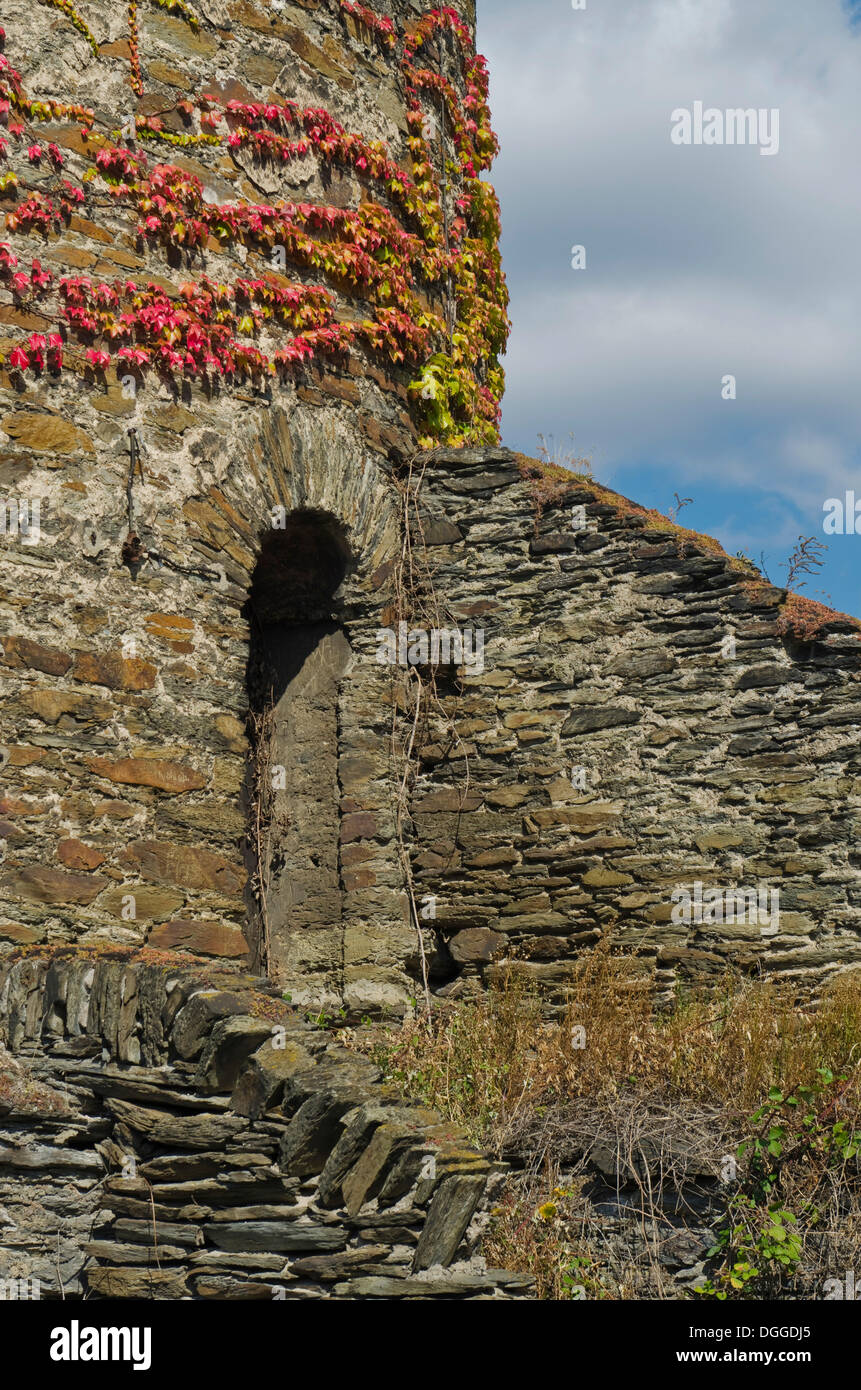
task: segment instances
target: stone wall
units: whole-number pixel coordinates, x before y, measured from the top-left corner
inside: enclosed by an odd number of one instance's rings
[[[39,1280],[41,1298],[141,1297],[166,1299],[507,1298],[529,1293],[527,1277],[485,1269],[479,1239],[501,1176],[434,1112],[404,1104],[374,1066],[289,1009],[266,981],[225,968],[159,953],[67,950],[49,955],[38,950],[17,954],[0,968],[0,1279]]]
[[[445,994],[464,994],[514,953],[525,971],[558,998],[580,950],[603,936],[640,961],[643,975],[667,998],[678,980],[713,981],[728,966],[772,970],[810,984],[861,961],[861,860],[857,848],[861,799],[861,624],[766,584],[750,564],[726,556],[719,546],[584,479],[541,468],[505,450],[438,452],[414,464],[420,508],[413,521],[414,546],[426,539],[430,565],[424,587],[435,595],[442,627],[485,631],[483,670],[462,668],[459,692],[443,680],[412,801],[416,877],[422,894],[435,894],[439,948],[433,962],[436,985]],[[779,922],[672,922],[674,888],[779,890]]]
[[[772,969],[812,983],[859,960],[858,761],[859,630],[852,621],[787,598],[717,547],[595,485],[528,477],[531,465],[506,451],[440,453],[427,457],[415,551],[427,555],[444,626],[484,630],[484,665],[440,686],[440,706],[422,736],[407,833],[417,898],[437,913],[423,924],[433,989],[449,995],[469,991],[511,957],[558,999],[580,950],[609,933],[666,999],[678,980],[709,981],[729,965]],[[248,593],[262,553],[250,519],[280,497],[342,519],[351,546],[348,573],[328,609],[338,674],[320,688],[312,663],[287,691],[273,761],[295,757],[287,783],[274,791],[266,850],[272,975],[300,1002],[361,1013],[403,1009],[421,978],[395,832],[392,706],[403,702],[403,671],[380,661],[380,634],[401,612],[392,592],[403,509],[395,488],[370,466],[344,480],[347,461],[321,451],[275,409],[265,416],[260,444],[236,462],[206,502],[187,507],[183,526],[224,546],[247,534],[242,587],[206,588],[168,570],[135,579],[108,557],[85,560],[67,588],[6,595],[20,632],[3,639],[7,765],[3,770],[4,906],[0,936],[11,943],[109,942],[261,960],[248,780]],[[674,922],[672,893],[698,883],[704,890],[779,890],[779,921]],[[100,572],[121,589],[121,604],[102,601]],[[141,634],[138,657],[117,656],[127,635]]]
[[[399,498],[390,483],[391,460],[410,455],[433,402],[412,381],[464,312],[467,339],[491,322],[498,346],[506,325],[490,186],[479,177],[493,156],[471,0],[431,13],[412,0],[391,0],[376,11],[348,0],[145,0],[133,5],[7,1],[0,31],[0,736],[0,944],[99,942],[182,949],[269,970],[300,999],[363,1010],[402,1009],[411,986],[402,965],[414,945],[392,825],[389,684],[371,656],[399,545]],[[319,787],[300,797],[301,767],[289,766],[290,786],[272,786],[262,824],[251,757],[276,762],[246,718],[265,714],[260,631],[326,622],[350,644],[335,707],[328,710],[327,814],[318,822]],[[315,567],[296,563],[297,528],[314,525],[343,548],[343,579],[309,620],[306,591],[322,581]],[[467,364],[447,364],[474,395],[471,422],[449,420],[450,430],[496,431],[490,342]],[[288,881],[274,830],[288,821],[307,866]],[[316,862],[325,860],[331,911],[312,892]],[[260,903],[263,878],[274,908],[270,925]]]
[[[36,546],[7,546],[3,572],[2,743],[4,747],[0,835],[7,847],[1,873],[0,939],[19,944],[100,940],[132,946],[179,947],[226,959],[260,961],[259,907],[248,885],[258,866],[250,840],[248,638],[256,612],[248,601],[262,546],[260,521],[274,509],[319,511],[342,522],[353,560],[329,614],[348,632],[354,658],[341,686],[335,812],[343,816],[343,899],[336,942],[321,965],[310,942],[303,958],[315,1003],[330,1005],[348,993],[355,1008],[377,1008],[403,1000],[400,961],[411,946],[392,836],[387,675],[371,658],[398,533],[398,511],[375,463],[356,468],[349,438],[273,408],[236,422],[236,443],[204,461],[192,459],[215,441],[212,418],[173,456],[170,483],[150,484],[154,503],[143,534],[157,537],[164,555],[223,564],[230,576],[223,585],[164,566],[131,574],[119,557],[123,495],[118,479],[93,477],[90,464],[66,462],[57,487],[79,483],[98,516],[103,543],[97,554],[85,553],[75,518],[56,514]],[[294,776],[273,792],[272,821],[297,811]],[[361,873],[354,873],[349,849],[371,829]],[[302,997],[302,978],[293,974],[287,983]],[[270,889],[277,896],[278,872],[271,871]],[[268,863],[278,850],[274,844],[262,852]],[[272,534],[289,546],[287,531]]]

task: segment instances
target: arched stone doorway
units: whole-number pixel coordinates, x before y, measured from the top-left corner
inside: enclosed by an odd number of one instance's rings
[[[343,922],[345,906],[340,864],[341,792],[339,777],[339,691],[353,661],[349,636],[338,610],[337,595],[354,562],[342,524],[328,512],[302,508],[286,515],[283,527],[266,534],[252,579],[248,605],[250,628],[248,685],[253,747],[252,837],[255,851],[253,869],[257,904],[255,940],[257,963],[300,1001],[332,1007],[343,995]]]

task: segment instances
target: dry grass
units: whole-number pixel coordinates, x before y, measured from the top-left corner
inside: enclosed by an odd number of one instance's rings
[[[537,458],[543,465],[588,477],[592,477],[592,466],[591,459],[580,455],[575,446],[575,435],[570,431],[568,444],[558,444],[553,435],[547,437],[539,432]]]
[[[596,1141],[608,1150],[621,1178],[640,1191],[642,1227],[653,1247],[650,1297],[680,1296],[660,1270],[660,1206],[664,1191],[683,1189],[689,1172],[718,1179],[723,1158],[752,1132],[751,1115],[777,1086],[785,1095],[815,1084],[823,1066],[848,1080],[841,1087],[841,1116],[861,1130],[861,971],[837,975],[817,1003],[801,1000],[778,981],[725,978],[704,997],[681,999],[670,1013],[657,1013],[633,966],[602,944],[582,957],[563,1021],[549,1024],[542,1016],[539,999],[513,968],[483,997],[465,1006],[447,1006],[429,1019],[414,1019],[393,1030],[372,1030],[354,1038],[404,1090],[465,1128],[477,1145],[515,1163],[519,1173],[502,1202],[484,1251],[495,1264],[532,1271],[541,1298],[567,1298],[576,1284],[590,1298],[642,1297],[642,1277],[608,1270],[600,1231],[580,1194]],[[842,1244],[861,1248],[861,1223],[853,1183],[831,1173],[810,1267],[819,1278]],[[824,1193],[821,1174],[804,1165],[786,1179],[799,1210],[807,1195]]]
[[[787,987],[769,980],[740,981],[729,975],[705,997],[681,1000],[670,1014],[656,1014],[640,976],[602,944],[582,957],[562,1023],[543,1020],[539,996],[521,981],[514,966],[502,981],[469,1006],[443,1008],[430,1020],[415,1018],[397,1030],[371,1034],[364,1045],[374,1051],[390,1075],[409,1091],[468,1129],[474,1140],[497,1150],[504,1146],[506,1131],[521,1109],[581,1098],[599,1101],[633,1089],[716,1106],[742,1115],[751,1112],[774,1084],[788,1090],[814,1081],[819,1067],[828,1066],[836,1072],[856,1070],[861,1054],[861,971],[838,975],[817,1005],[801,1002]]]
[[[861,628],[861,622],[856,618],[842,613],[826,605],[795,592],[790,592],[779,619],[778,630],[781,634],[792,635],[803,641],[813,641],[825,631],[839,624],[846,631],[855,630],[857,634]]]

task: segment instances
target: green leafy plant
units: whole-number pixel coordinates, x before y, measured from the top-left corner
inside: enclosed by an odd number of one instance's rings
[[[579,1301],[584,1294],[587,1299],[602,1300],[608,1298],[608,1291],[598,1275],[598,1266],[595,1260],[586,1256],[574,1256],[568,1260],[561,1274],[561,1288],[565,1296]]]
[[[850,1081],[823,1066],[817,1072],[818,1080],[786,1092],[776,1085],[769,1089],[767,1100],[749,1118],[754,1132],[738,1147],[737,1158],[743,1166],[739,1189],[730,1197],[726,1217],[719,1226],[709,1256],[720,1261],[711,1277],[696,1292],[720,1300],[736,1297],[766,1297],[778,1295],[799,1271],[806,1233],[816,1228],[822,1218],[820,1193],[824,1192],[829,1176],[842,1171],[861,1152],[861,1134],[840,1111]],[[794,1211],[782,1199],[789,1191],[798,1191],[802,1198]],[[804,1175],[803,1190],[796,1180],[800,1172]]]

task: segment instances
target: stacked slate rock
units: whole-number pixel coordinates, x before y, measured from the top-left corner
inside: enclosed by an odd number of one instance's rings
[[[434,1111],[407,1105],[374,1065],[292,1010],[263,979],[158,953],[66,951],[8,957],[0,969],[0,1039],[8,1050],[0,1102],[0,1277],[40,1280],[41,1296],[186,1299],[401,1298],[508,1298],[530,1292],[530,1279],[513,1272],[486,1270],[477,1249],[500,1174]]]

